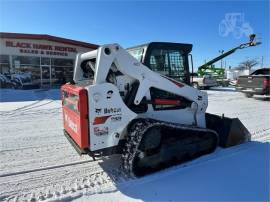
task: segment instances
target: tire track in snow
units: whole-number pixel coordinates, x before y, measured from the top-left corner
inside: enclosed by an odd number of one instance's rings
[[[8,111],[4,113],[3,112],[1,113],[0,114],[1,115],[12,117],[17,116],[15,115],[19,116],[18,115],[20,116],[22,112],[24,112],[34,109],[50,104],[56,101],[52,100],[51,100],[45,103],[43,103],[39,105],[36,106],[36,105],[37,104],[43,101],[45,100],[43,100],[36,103],[36,104],[30,105],[32,107],[28,107],[28,106],[24,108],[23,106],[21,109],[17,109],[10,111]],[[57,108],[58,109],[61,107]]]
[[[251,137],[253,139],[251,140],[260,141],[265,141],[270,140],[270,128],[265,128],[267,129],[261,129],[254,132]]]
[[[38,149],[42,147],[48,147],[48,145],[38,145],[40,146],[35,146],[25,147],[13,149],[0,150],[0,155],[1,153],[10,152],[19,151],[31,149]],[[66,145],[66,143],[58,143],[54,145],[49,145],[49,147],[55,146],[59,146],[59,144]]]
[[[0,111],[0,115],[3,113],[7,113],[21,110],[26,108],[29,107],[33,106],[43,101],[44,100],[37,100],[39,101],[35,101],[35,102],[28,105],[26,105],[22,107],[17,108],[13,110],[7,111]]]
[[[124,178],[117,177],[118,175],[116,170],[111,170],[110,172],[106,172],[102,171],[93,173],[89,173],[79,178],[74,179],[72,183],[52,187],[48,187],[44,190],[40,190],[35,192],[31,192],[16,194],[11,194],[8,196],[4,195],[0,196],[0,200],[2,199],[6,201],[45,201],[43,200],[50,201],[56,201],[63,200],[65,201],[74,198],[74,194],[76,195],[80,195],[85,191],[89,192],[93,194],[98,193],[104,193],[116,191],[116,187],[114,185],[115,181],[111,180],[114,179],[121,182]]]
[[[29,173],[34,172],[49,170],[59,168],[70,166],[81,164],[92,162],[94,160],[85,160],[87,161],[83,161],[71,163],[59,165],[51,166],[42,168],[38,168],[29,170],[14,172],[12,173],[0,174],[0,177],[5,177],[17,175]]]
[[[32,194],[37,195],[41,192],[45,195],[49,191],[56,191],[61,193],[62,186],[65,186],[65,193],[73,193],[77,191],[77,186],[79,191],[84,187],[87,182],[91,182],[94,186],[99,180],[97,176],[104,175],[113,175],[106,180],[100,179],[101,182],[97,185],[103,185],[107,186],[107,184],[112,182],[112,180],[119,181],[124,181],[123,177],[124,175],[119,174],[119,166],[118,162],[117,157],[113,157],[108,159],[104,162],[100,159],[96,161],[87,163],[79,164],[73,166],[61,167],[53,169],[48,170],[44,170],[40,172],[26,173],[22,175],[14,176],[1,177],[0,189],[2,189],[2,193],[0,193],[0,199],[7,200],[11,198],[14,199],[15,196],[19,197],[18,201],[29,200],[29,198]],[[103,164],[103,166],[99,165]]]

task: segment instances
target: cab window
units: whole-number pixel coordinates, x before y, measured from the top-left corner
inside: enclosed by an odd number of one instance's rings
[[[149,61],[150,69],[161,74],[165,75],[170,77],[181,81],[185,81],[185,75],[184,60],[184,56],[182,55],[180,50],[176,50],[158,49],[153,49],[150,54]]]
[[[127,50],[132,56],[140,62],[142,62],[143,52],[143,48],[139,48],[135,49]]]

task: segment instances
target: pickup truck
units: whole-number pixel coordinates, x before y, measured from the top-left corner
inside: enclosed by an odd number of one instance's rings
[[[259,69],[253,72],[251,75],[241,76],[238,78],[236,86],[236,90],[241,92],[245,94],[246,97],[253,97],[253,95],[258,95],[269,96],[270,94],[270,68],[261,68],[263,69]]]
[[[191,78],[190,77],[191,81],[190,82],[193,87],[199,89],[203,89],[207,90],[211,87],[218,86],[218,84],[215,78],[210,75],[206,74],[202,77],[199,77],[197,73],[192,73],[190,74]]]

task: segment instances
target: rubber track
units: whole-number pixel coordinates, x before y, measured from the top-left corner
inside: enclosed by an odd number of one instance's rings
[[[136,155],[136,152],[139,146],[141,141],[144,134],[149,128],[157,125],[162,126],[170,127],[174,128],[192,130],[206,132],[211,132],[215,133],[218,138],[218,134],[214,131],[209,129],[203,128],[199,128],[194,126],[190,126],[179,124],[165,122],[152,119],[136,119],[132,124],[128,132],[127,142],[124,147],[122,157],[122,169],[123,169],[125,173],[132,177],[136,177],[136,176],[133,172],[133,162]]]

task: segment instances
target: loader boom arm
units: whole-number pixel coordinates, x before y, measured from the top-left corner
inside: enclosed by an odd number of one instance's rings
[[[153,71],[139,62],[133,57],[124,49],[117,44],[110,45],[105,45],[98,48],[98,50],[86,53],[80,54],[77,57],[76,64],[74,72],[74,79],[75,83],[82,83],[87,82],[88,78],[82,78],[83,72],[81,65],[85,64],[87,61],[96,60],[94,79],[93,84],[101,84],[107,82],[106,78],[112,66],[115,66],[121,73],[130,77],[133,79],[138,80],[140,84],[138,89],[134,100],[134,104],[136,105],[140,104],[147,91],[152,87],[176,94],[196,103],[195,105],[201,110],[199,111],[205,112],[207,105],[207,94],[180,82],[164,76]]]
[[[261,42],[258,42],[254,41],[256,36],[255,34],[251,35],[250,36],[250,41],[246,43],[241,44],[238,46],[229,50],[222,54],[216,57],[202,65],[198,67],[198,70],[209,69],[209,65],[210,66],[220,60],[232,54],[237,51],[237,50],[246,48],[251,47],[253,47],[261,44]]]

